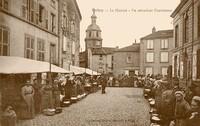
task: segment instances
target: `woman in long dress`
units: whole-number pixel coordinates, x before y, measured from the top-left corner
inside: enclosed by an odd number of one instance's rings
[[[22,88],[22,95],[23,99],[25,102],[27,106],[26,114],[25,112],[26,117],[23,118],[34,118],[35,112],[34,101],[34,97],[33,97],[35,92],[34,88],[31,86],[30,81],[27,81],[26,85],[23,87]]]

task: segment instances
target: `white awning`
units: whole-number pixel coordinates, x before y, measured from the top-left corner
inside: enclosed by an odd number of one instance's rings
[[[51,63],[51,68],[49,62],[38,61],[24,58],[20,57],[4,56],[0,56],[0,74],[11,74],[28,73],[42,73],[46,72],[63,73],[73,73],[71,72],[59,67],[52,64]]]

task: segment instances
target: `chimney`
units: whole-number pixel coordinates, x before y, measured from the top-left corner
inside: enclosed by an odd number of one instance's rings
[[[118,47],[120,46],[116,46],[116,49],[120,48]]]
[[[156,31],[155,25],[152,29],[152,33],[155,33]]]

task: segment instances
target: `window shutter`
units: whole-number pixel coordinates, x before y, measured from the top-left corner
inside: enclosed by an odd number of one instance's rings
[[[22,18],[27,19],[27,8],[28,10],[27,6],[28,2],[27,4],[27,0],[22,0]]]
[[[48,29],[48,10],[45,10],[45,17],[46,17],[45,21],[46,25],[46,29]]]
[[[38,26],[39,22],[39,3],[38,2],[34,2],[34,5],[35,9],[34,7],[35,13],[35,22]]]

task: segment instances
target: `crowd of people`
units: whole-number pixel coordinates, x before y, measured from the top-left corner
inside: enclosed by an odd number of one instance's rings
[[[151,126],[199,126],[200,124],[200,98],[195,91],[195,86],[193,85],[190,86],[185,88],[181,88],[179,85],[179,80],[176,76],[171,80],[166,76],[162,76],[158,74],[159,75],[153,76],[148,75],[143,77],[144,89],[144,96],[149,102],[151,108],[149,112],[150,114]]]

